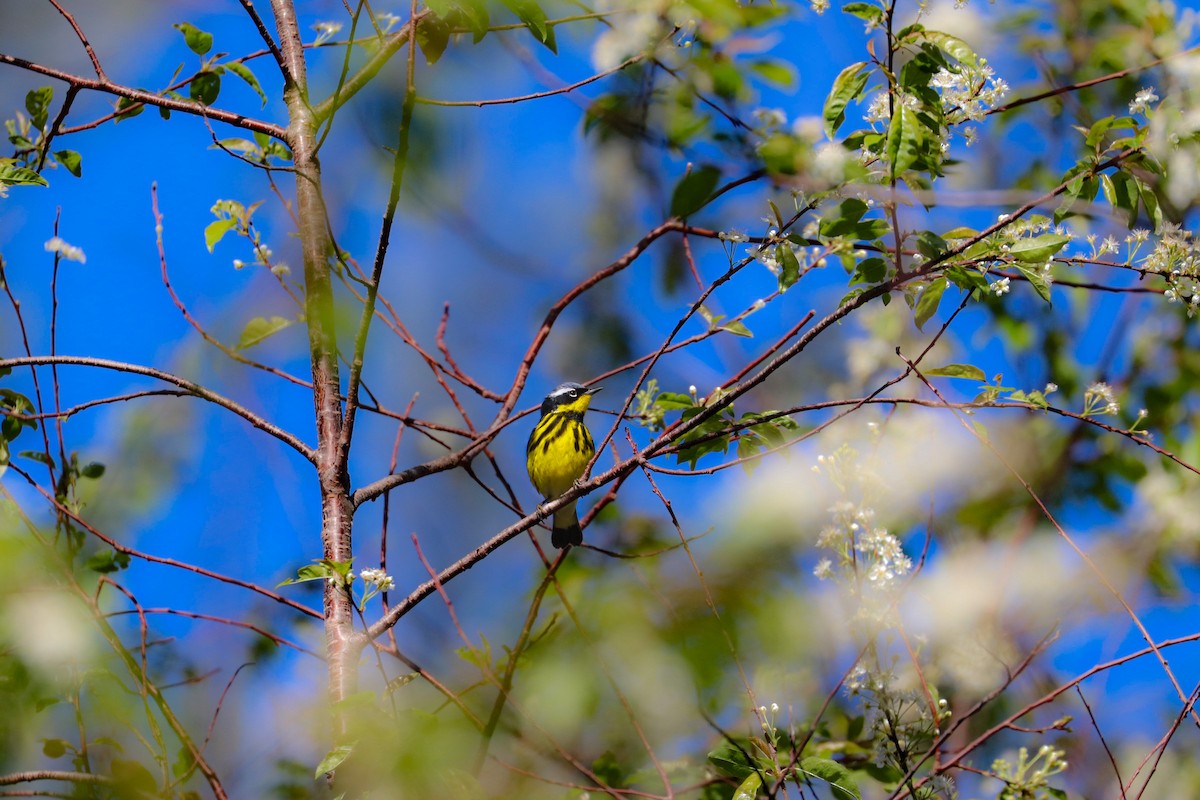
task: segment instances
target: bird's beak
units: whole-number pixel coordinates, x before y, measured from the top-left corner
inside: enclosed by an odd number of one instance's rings
[[[592,387],[587,389],[586,390],[586,394],[591,395],[595,394],[601,391],[603,387]]]

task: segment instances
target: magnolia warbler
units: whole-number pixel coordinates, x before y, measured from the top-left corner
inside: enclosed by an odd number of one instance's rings
[[[587,388],[578,383],[566,382],[554,389],[543,400],[540,420],[532,431],[527,444],[527,468],[532,484],[547,502],[567,492],[582,475],[595,451],[595,444],[582,420],[593,396],[601,387]],[[558,549],[582,543],[582,533],[576,511],[576,502],[572,501],[554,512],[551,544]]]

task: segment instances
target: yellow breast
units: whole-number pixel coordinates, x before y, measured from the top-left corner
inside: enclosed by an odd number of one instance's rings
[[[527,466],[531,481],[538,492],[546,499],[552,499],[566,492],[583,473],[594,452],[594,443],[584,424],[572,414],[562,413],[552,413],[542,419],[531,434],[527,450]]]

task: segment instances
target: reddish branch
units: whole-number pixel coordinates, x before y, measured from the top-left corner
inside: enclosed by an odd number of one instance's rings
[[[114,83],[106,78],[87,78],[0,52],[0,64],[7,64],[62,81],[77,90],[85,89],[113,95],[133,102],[202,117],[226,123],[239,128],[261,133],[282,140],[286,140],[285,130],[275,125],[240,114],[210,107],[192,100],[181,100]]]
[[[139,608],[136,613],[147,615],[152,614],[159,614],[177,616],[193,619],[208,621],[224,625],[245,629],[265,638],[278,645],[287,647],[316,658],[323,658],[319,654],[285,638],[254,624],[228,618],[195,612],[191,612],[173,608],[164,607],[162,608]],[[128,610],[110,612],[109,616],[119,616],[136,612]],[[311,612],[313,616],[318,616],[315,612]]]
[[[200,385],[170,373],[150,367],[98,358],[73,356],[33,356],[5,359],[0,359],[0,369],[14,367],[63,364],[86,366],[111,370],[150,377],[180,387],[188,394],[210,402],[235,414],[248,422],[254,427],[285,443],[309,460],[314,458],[313,450],[293,435],[231,400]]]

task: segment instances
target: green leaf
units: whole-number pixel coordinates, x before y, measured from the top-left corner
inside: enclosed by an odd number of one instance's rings
[[[417,25],[416,32],[417,43],[426,59],[427,64],[435,64],[441,57],[448,45],[452,28],[442,17],[434,13],[423,17]]]
[[[189,96],[196,101],[207,106],[215,102],[219,94],[221,86],[221,76],[215,71],[205,70],[196,74],[189,84]]]
[[[478,44],[489,31],[490,23],[489,3],[485,0],[436,0],[427,5],[441,16],[446,17],[453,12],[459,12],[466,27],[473,33],[473,41]]]
[[[1161,229],[1163,222],[1163,214],[1157,196],[1149,185],[1139,180],[1137,182],[1141,199],[1146,208],[1147,213],[1152,221],[1155,232],[1157,232]]]
[[[75,177],[81,177],[81,156],[78,152],[71,150],[65,149],[54,152],[55,159]]]
[[[695,407],[695,400],[689,395],[685,394],[668,392],[661,392],[656,398],[654,402],[657,407],[668,411]]]
[[[745,80],[739,67],[729,60],[720,60],[714,62],[706,63],[703,68],[706,69],[712,81],[713,90],[718,96],[728,100],[736,100],[744,94]]]
[[[811,153],[812,147],[810,143],[806,142],[791,134],[782,132],[777,132],[772,134],[756,148],[758,156],[769,173],[781,175],[794,175],[799,173]]]
[[[796,71],[792,63],[779,59],[761,59],[753,62],[749,65],[751,70],[759,75],[767,82],[785,90],[793,89],[796,84]]]
[[[843,69],[835,79],[824,105],[823,116],[826,136],[832,140],[845,118],[845,109],[849,102],[857,98],[865,86],[870,75],[869,65],[865,62],[856,62]]]
[[[1087,146],[1099,152],[1103,149],[1101,146],[1107,133],[1112,130],[1135,130],[1139,127],[1133,118],[1127,116],[1121,117],[1107,116],[1094,123],[1088,131],[1085,141]]]
[[[925,39],[931,42],[960,62],[973,67],[978,61],[978,56],[965,42],[951,35],[939,31],[927,30],[923,34]]]
[[[914,319],[918,329],[923,329],[923,326],[936,312],[943,294],[948,285],[947,279],[943,277],[938,277],[924,288],[918,296],[915,307]]]
[[[267,102],[267,97],[254,73],[245,64],[238,62],[230,62],[223,65],[228,71],[236,75],[249,85],[259,96],[264,107]]]
[[[1008,254],[1018,261],[1029,263],[1044,263],[1060,250],[1070,241],[1070,237],[1059,234],[1044,234],[1028,239],[1021,239],[1011,244],[1008,249]]]
[[[680,180],[673,191],[670,209],[670,215],[674,217],[687,217],[699,210],[712,196],[720,176],[720,169],[710,165],[704,165],[690,171]]]
[[[211,49],[213,42],[212,35],[187,22],[175,23],[173,27],[183,34],[188,47],[197,55],[204,56]]]
[[[293,578],[287,579],[278,584],[277,588],[282,586],[318,580],[323,580],[332,577],[336,574],[334,570],[329,563],[322,561],[300,567],[297,571],[297,577]]]
[[[314,779],[319,779],[324,775],[335,770],[339,766],[352,754],[354,744],[337,746],[326,754],[317,767],[314,774]]]
[[[54,468],[54,461],[51,457],[44,453],[36,451],[31,451],[27,450],[18,452],[18,457],[26,458],[49,466]]]
[[[923,373],[928,376],[932,376],[958,378],[986,382],[986,375],[980,368],[967,364],[958,364],[956,363],[933,369],[927,370]]]
[[[1090,177],[1085,174],[1078,174],[1067,186],[1061,205],[1055,210],[1053,218],[1056,225],[1067,217],[1071,208],[1079,201],[1090,202],[1095,197],[1099,187],[1099,181],[1094,177]],[[1081,162],[1068,173],[1084,170],[1086,166]]]
[[[749,338],[753,338],[753,334],[747,326],[741,322],[736,320],[731,320],[729,322],[717,325],[718,330],[724,331],[740,337]]]
[[[875,284],[884,280],[887,273],[887,264],[882,258],[872,257],[858,262],[855,268],[855,275],[850,284],[862,283]]]
[[[49,758],[54,759],[62,757],[66,752],[68,743],[64,740],[55,738],[56,739],[43,739],[43,754]]]
[[[923,129],[917,119],[917,112],[905,104],[900,102],[889,123],[886,154],[889,163],[890,176],[893,180],[917,162],[922,151]]]
[[[273,316],[269,318],[257,317],[249,321],[241,333],[236,349],[243,350],[253,346],[293,324],[292,320],[278,316]]]
[[[786,244],[781,244],[776,247],[777,256],[781,269],[778,281],[780,290],[785,291],[797,282],[799,276],[800,266],[798,259],[790,246]]]
[[[117,123],[137,116],[145,111],[145,105],[138,101],[126,97],[122,97],[117,100],[115,119]]]
[[[739,748],[729,741],[724,741],[707,754],[707,760],[720,774],[740,780],[745,780],[750,774],[757,774],[754,765],[748,760],[746,747]]]
[[[860,296],[866,290],[863,288],[856,288],[849,292],[839,300],[838,306],[843,307]],[[889,301],[889,295],[885,294],[882,298],[886,306]]]
[[[41,131],[45,129],[49,116],[49,108],[53,98],[53,86],[46,86],[31,90],[26,94],[25,103],[26,109],[30,115],[33,128]]]
[[[948,251],[949,247],[946,241],[935,233],[931,231],[926,230],[917,233],[917,249],[925,258],[931,260],[939,257]]]
[[[0,162],[0,184],[11,186],[25,185],[44,186],[49,186],[48,182],[39,174],[33,170],[13,164]]]
[[[548,48],[552,52],[557,54],[557,46],[553,26],[547,24],[547,18],[545,13],[537,3],[530,0],[504,0],[506,6],[510,8],[526,26],[536,39]]]
[[[606,750],[591,764],[591,770],[603,784],[609,787],[619,788],[626,786],[626,772],[617,756],[610,750]]]
[[[1118,171],[1110,176],[1106,174],[1101,176],[1101,182],[1106,198],[1115,210],[1125,211],[1127,227],[1133,227],[1137,220],[1140,191],[1137,180],[1130,174],[1122,171]]]
[[[854,238],[862,240],[872,240],[880,238],[892,230],[890,223],[886,220],[878,218],[872,219],[864,220],[855,225],[852,234]]]
[[[104,464],[96,462],[91,462],[83,467],[80,472],[81,477],[92,479],[99,479],[105,472],[106,468]]]
[[[231,230],[237,225],[237,220],[230,218],[217,220],[207,225],[204,232],[206,246],[209,252],[212,253],[216,244]]]
[[[137,761],[114,758],[111,763],[111,772],[114,782],[120,787],[122,795],[136,797],[143,794],[152,796],[159,795],[157,782],[151,772],[143,765]]]
[[[185,745],[181,745],[172,766],[172,773],[175,777],[179,778],[189,774],[195,769],[196,764],[196,760],[190,748]]]
[[[221,139],[216,144],[210,145],[210,149],[224,149],[238,153],[251,160],[257,161],[261,160],[263,154],[259,145],[254,141],[238,137],[230,137],[232,138]]]
[[[849,2],[842,6],[842,11],[860,18],[867,22],[878,26],[882,23],[883,15],[883,9],[879,6],[873,3],[863,2]]]
[[[815,757],[807,757],[800,761],[799,767],[807,776],[825,781],[830,785],[833,797],[839,800],[861,800],[861,794],[850,772],[841,764],[833,760]]]
[[[1040,297],[1048,303],[1051,303],[1050,285],[1039,269],[1033,268],[1020,263],[1013,264],[1024,276]]]
[[[956,266],[946,267],[943,274],[956,286],[967,291],[985,291],[990,287],[985,277],[977,271]]]
[[[856,198],[848,198],[839,204],[835,213],[824,217],[819,226],[819,234],[826,237],[834,237],[850,235],[854,232],[858,223],[869,208],[865,202]]]
[[[131,559],[128,553],[107,550],[91,555],[84,564],[86,568],[102,574],[108,574],[119,571],[128,567]]]
[[[757,436],[750,434],[744,433],[738,436],[736,454],[737,458],[745,461],[745,467],[748,473],[758,464],[757,460],[750,460],[752,456],[756,455],[763,448],[765,443]]]
[[[758,792],[762,785],[762,780],[759,774],[757,772],[749,774],[745,779],[738,787],[733,795],[732,800],[755,800]]]

